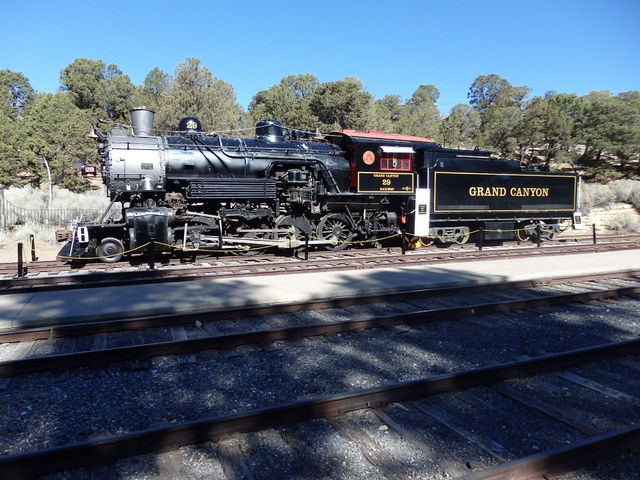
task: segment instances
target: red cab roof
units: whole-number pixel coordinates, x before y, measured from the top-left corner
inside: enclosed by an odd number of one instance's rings
[[[396,141],[421,142],[426,142],[435,143],[434,139],[427,139],[429,138],[415,136],[398,134],[389,134],[378,131],[368,130],[364,132],[360,132],[355,130],[345,129],[336,132],[346,136],[356,138],[381,139],[381,140]]]

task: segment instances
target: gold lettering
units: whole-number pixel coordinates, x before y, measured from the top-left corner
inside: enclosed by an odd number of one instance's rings
[[[507,196],[514,197],[548,197],[550,193],[550,189],[547,187],[512,187],[508,189],[505,187],[494,187],[472,186],[468,188],[468,195],[472,197],[503,197]]]
[[[507,189],[504,187],[491,187],[473,186],[468,189],[469,196],[477,196],[498,197],[507,196]]]
[[[547,187],[512,187],[509,191],[510,196],[515,197],[548,197],[551,190]]]

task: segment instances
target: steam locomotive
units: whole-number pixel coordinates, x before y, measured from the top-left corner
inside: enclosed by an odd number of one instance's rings
[[[154,111],[142,107],[131,110],[131,129],[118,125],[108,133],[93,129],[101,159],[101,172],[112,206],[118,202],[122,205],[121,220],[105,221],[107,211],[98,222],[77,222],[70,231],[58,234],[58,241],[67,241],[57,256],[64,261],[97,258],[107,262],[117,261],[125,255],[143,253],[149,244],[165,253],[194,250],[248,252],[266,248],[295,249],[304,246],[328,249],[341,249],[353,245],[377,244],[400,234],[425,241],[462,244],[480,233],[484,239],[526,239],[537,235],[549,238],[569,225],[580,226],[577,198],[578,175],[523,170],[519,162],[492,158],[489,151],[446,149],[431,140],[414,136],[342,130],[324,136],[286,129],[277,120],[262,120],[256,124],[254,138],[228,138],[204,133],[199,118],[182,117],[175,135],[152,135]]]

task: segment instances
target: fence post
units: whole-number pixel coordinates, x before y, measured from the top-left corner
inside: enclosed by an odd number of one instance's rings
[[[597,243],[596,238],[596,226],[594,222],[592,225],[592,239],[594,246]]]
[[[148,248],[149,262],[149,266],[150,270],[155,270],[155,240],[151,238]]]
[[[31,255],[31,261],[35,261],[34,262],[38,260],[38,257],[36,256],[35,239],[34,235],[30,233],[29,238],[30,247]]]
[[[23,264],[23,244],[24,243],[20,242],[17,245],[17,256],[18,254],[17,263],[17,277],[19,278],[23,278],[26,274],[26,270]]]

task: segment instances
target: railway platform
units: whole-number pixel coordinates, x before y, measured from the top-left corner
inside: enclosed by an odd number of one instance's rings
[[[0,296],[0,329],[45,325],[59,323],[96,321],[137,316],[239,307],[293,303],[342,298],[370,294],[381,294],[425,288],[438,288],[519,281],[543,280],[552,278],[640,270],[640,248],[633,250],[552,256],[537,255],[518,259],[482,260],[468,262],[433,264],[428,266],[381,268],[347,271],[285,274],[228,278],[204,278],[187,281],[120,286],[28,293],[5,294]]]

